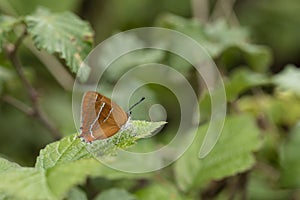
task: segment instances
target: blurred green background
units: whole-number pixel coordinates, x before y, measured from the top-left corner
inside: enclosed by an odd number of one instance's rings
[[[95,32],[95,45],[118,32],[138,27],[153,26],[160,26],[180,31],[192,37],[199,42],[203,42],[205,47],[216,63],[224,78],[229,109],[228,113],[241,112],[250,113],[254,115],[259,127],[264,133],[264,145],[255,157],[262,162],[254,167],[255,171],[251,175],[249,182],[249,199],[299,199],[300,195],[294,189],[300,186],[299,178],[293,182],[293,176],[300,177],[299,170],[291,170],[287,167],[296,164],[300,167],[298,160],[299,155],[289,155],[300,151],[299,130],[300,104],[299,94],[300,80],[299,76],[300,56],[300,0],[222,0],[200,1],[194,0],[163,0],[159,1],[149,0],[51,0],[0,0],[0,13],[15,16],[27,15],[33,12],[40,6],[46,7],[54,12],[71,11],[90,23]],[[61,69],[53,67],[52,72],[26,47],[22,46],[20,54],[28,77],[40,93],[41,104],[44,111],[63,134],[68,135],[76,132],[72,115],[72,80],[76,75],[64,67],[62,77],[57,77]],[[25,166],[33,166],[40,149],[44,148],[47,144],[54,141],[45,128],[35,120],[26,116],[8,104],[0,101],[0,155]],[[177,127],[179,113],[178,102],[173,101],[174,96],[168,89],[154,85],[150,85],[139,92],[148,94],[152,98],[143,106],[135,111],[134,118],[149,120],[147,109],[154,103],[160,102],[167,111],[169,124],[164,131],[163,135],[148,141],[144,140],[137,144],[136,148],[141,150],[158,146],[171,140]],[[200,107],[204,120],[209,118],[209,102],[205,100],[205,93],[194,74],[191,66],[180,59],[171,55],[152,54],[149,52],[144,55],[147,59],[140,61],[125,61],[128,69],[136,64],[145,62],[149,60],[169,64],[184,74],[193,85],[196,92],[204,100],[200,102]],[[14,74],[10,74],[9,80],[0,86],[3,94],[8,93],[29,104],[27,95],[18,79]],[[104,179],[94,179],[91,184],[98,185],[99,191],[107,189],[106,185],[123,187],[125,180],[111,181]],[[118,76],[113,72],[107,74],[106,87],[110,90]],[[288,166],[283,165],[279,155],[287,153]],[[172,172],[166,170],[162,172],[172,183],[173,179]],[[8,66],[5,56],[1,54],[0,65]],[[132,55],[131,59],[138,59],[140,55]],[[140,97],[136,93],[131,102]],[[283,146],[294,141],[299,141],[289,146]],[[285,70],[289,63],[291,71]],[[145,180],[140,180],[141,188]],[[221,194],[220,199],[227,199]],[[121,59],[117,65],[124,63]],[[279,183],[279,176],[283,182]],[[187,195],[184,199],[191,198]]]

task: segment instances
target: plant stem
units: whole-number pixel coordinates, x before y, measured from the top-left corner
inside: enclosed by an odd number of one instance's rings
[[[26,77],[23,68],[23,66],[17,54],[17,51],[22,43],[23,39],[26,37],[27,33],[25,30],[20,37],[18,39],[15,44],[9,44],[4,48],[8,57],[12,64],[14,66],[18,76],[25,88],[29,96],[32,103],[32,107],[30,107],[17,100],[13,98],[4,98],[4,100],[17,108],[26,114],[34,117],[38,119],[49,131],[54,139],[58,139],[61,138],[61,134],[57,129],[48,119],[43,113],[40,108],[39,101],[39,96],[37,90],[34,88]],[[26,109],[24,108],[27,107]]]
[[[13,97],[8,95],[4,95],[1,99],[5,102],[13,106],[22,112],[29,116],[32,116],[34,112],[33,113],[33,109],[29,106],[25,104],[19,100]]]
[[[193,17],[199,20],[200,22],[205,23],[208,21],[209,13],[209,1],[207,0],[192,0],[191,3],[193,15]]]

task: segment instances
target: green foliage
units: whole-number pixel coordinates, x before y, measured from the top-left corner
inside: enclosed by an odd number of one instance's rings
[[[290,133],[288,140],[282,145],[280,156],[281,168],[282,171],[281,176],[281,180],[282,184],[284,187],[293,188],[299,188],[300,186],[300,177],[298,176],[300,173],[300,162],[299,158],[300,136],[300,123],[299,121]]]
[[[294,93],[299,95],[300,97],[300,86],[299,88],[300,82],[300,70],[293,65],[288,65],[282,72],[274,76],[273,79],[274,83],[281,89],[293,92]]]
[[[271,82],[268,77],[264,74],[257,73],[246,69],[241,69],[234,71],[229,78],[225,83],[226,96],[228,101],[232,101],[238,98],[239,95],[249,89],[254,87],[266,85],[271,84]]]
[[[84,192],[85,191],[83,191],[77,187],[72,188],[70,191],[69,191],[67,199],[74,200],[88,200],[87,196],[86,195]]]
[[[45,9],[38,9],[34,14],[26,17],[25,20],[28,26],[28,31],[31,35],[34,42],[38,49],[43,49],[51,53],[58,53],[61,58],[65,59],[67,64],[73,72],[77,72],[81,64],[90,51],[92,47],[93,40],[93,36],[92,31],[88,23],[81,20],[75,15],[69,12],[55,14]]]
[[[18,23],[18,19],[11,17],[12,16],[1,15],[0,18],[0,53],[2,50],[2,48],[5,42],[6,44],[8,40],[12,38],[10,38],[12,32],[15,25],[16,24]]]
[[[147,200],[166,199],[180,200],[183,199],[180,194],[172,184],[166,182],[163,182],[159,183],[154,183],[152,184],[148,187],[140,190],[136,192],[136,196],[137,195],[139,199]]]
[[[113,199],[188,199],[237,199],[236,193],[245,193],[248,199],[298,199],[300,194],[294,191],[300,187],[299,171],[300,115],[300,73],[297,65],[287,65],[284,70],[274,75],[273,72],[282,67],[277,63],[273,66],[271,50],[268,46],[253,44],[253,32],[243,26],[235,25],[224,19],[210,20],[204,23],[197,20],[169,14],[162,15],[155,19],[154,13],[159,13],[163,7],[175,6],[171,10],[189,15],[190,2],[178,1],[171,4],[166,0],[161,2],[155,12],[146,12],[152,6],[157,4],[148,0],[93,2],[85,2],[85,6],[76,10],[99,30],[95,36],[99,38],[112,33],[111,28],[117,26],[120,30],[136,27],[146,19],[147,23],[141,25],[148,26],[153,19],[157,25],[184,33],[202,45],[215,62],[224,81],[227,98],[227,118],[220,138],[210,154],[199,160],[199,152],[211,114],[211,104],[209,94],[195,73],[190,63],[179,57],[170,53],[151,49],[145,49],[129,53],[114,61],[105,72],[101,85],[101,92],[108,94],[122,75],[135,66],[146,63],[157,63],[169,65],[184,75],[199,95],[201,120],[197,135],[193,143],[176,163],[154,173],[134,174],[117,171],[106,166],[98,161],[104,158],[113,162],[119,148],[126,149],[130,147],[132,152],[146,152],[159,149],[173,139],[181,117],[175,98],[171,91],[151,85],[141,89],[132,96],[129,102],[133,102],[142,95],[148,97],[141,107],[137,108],[132,117],[142,119],[161,115],[155,109],[147,111],[153,104],[162,103],[168,114],[168,125],[162,129],[162,133],[149,138],[164,122],[150,122],[133,120],[130,127],[105,140],[99,140],[89,144],[80,141],[75,134],[69,135],[75,131],[71,114],[71,95],[57,86],[27,49],[20,45],[17,53],[24,66],[25,76],[33,86],[37,86],[41,100],[41,107],[54,118],[54,122],[66,137],[51,143],[51,138],[43,128],[38,128],[31,118],[19,114],[17,110],[13,110],[4,97],[16,97],[18,106],[28,103],[23,87],[18,80],[9,57],[4,58],[13,48],[20,37],[26,36],[25,47],[32,43],[26,41],[31,39],[34,45],[45,54],[49,53],[59,57],[69,69],[84,80],[89,76],[90,70],[89,66],[80,64],[92,49],[93,41],[93,31],[89,24],[70,12],[60,12],[78,7],[81,0],[52,1],[38,0],[25,1],[21,0],[0,0],[0,11],[9,14],[25,14],[25,16],[0,15],[0,133],[0,150],[6,159],[0,157],[0,200],[9,199],[94,199],[98,200]],[[264,35],[272,30],[266,41],[274,41],[270,46],[281,47],[273,50],[277,52],[275,59],[297,56],[298,41],[299,19],[294,16],[297,12],[296,0],[288,0],[286,4],[277,0],[272,5],[267,1],[255,5],[261,8],[257,16],[253,10],[247,12],[253,14],[255,36]],[[114,44],[121,51],[127,48],[134,47],[142,42],[138,36],[126,34]],[[107,48],[100,60],[107,64],[106,59],[118,53]],[[148,162],[141,159],[132,162],[142,168],[154,163],[154,159]],[[127,84],[138,84],[149,75],[144,73]],[[219,187],[212,198],[204,195]],[[36,10],[37,5],[46,5],[49,9],[41,8]],[[124,94],[131,88],[124,83]],[[163,77],[174,78],[167,73],[158,75]],[[244,184],[239,179],[245,175]],[[270,16],[262,16],[265,10]],[[55,67],[51,65],[49,69],[55,71]],[[138,11],[128,13],[128,9]],[[181,85],[174,80],[173,85]],[[279,31],[273,29],[281,26]],[[16,160],[18,164],[8,160]],[[272,66],[272,71],[266,71]]]
[[[86,147],[90,153],[97,157],[108,156],[114,155],[116,152],[118,148],[126,148],[134,144],[137,139],[139,139],[152,135],[150,134],[166,123],[164,122],[154,122],[138,121],[136,120],[131,122],[132,124],[129,128],[125,130],[120,132],[120,134],[116,134],[106,140],[99,140],[94,142]]]
[[[98,153],[104,149],[109,149],[111,154],[119,147],[126,148],[133,144],[138,139],[149,135],[163,124],[165,122],[154,122],[132,121],[132,129],[126,130],[115,135],[116,137],[109,138],[106,142],[100,141],[103,149],[96,149],[90,148],[93,144],[88,144],[81,141],[76,134],[65,137],[61,140],[48,145],[40,151],[40,155],[37,159],[35,168],[21,167],[2,158],[0,164],[0,179],[3,180],[0,184],[0,191],[2,191],[6,194],[20,199],[25,196],[30,199],[61,199],[75,185],[84,183],[87,176],[105,176],[110,177],[110,173],[118,176],[118,173],[114,173],[114,170],[109,169],[105,169],[106,167],[100,164],[100,162],[93,158],[94,154]],[[92,151],[91,153],[88,149]]]
[[[194,189],[205,184],[210,180],[219,180],[225,177],[234,175],[249,169],[254,165],[255,161],[252,153],[258,150],[261,143],[259,137],[259,131],[255,124],[253,117],[245,115],[237,116],[228,117],[224,125],[220,138],[210,154],[203,159],[199,159],[198,156],[199,150],[203,140],[207,126],[201,127],[193,144],[178,161],[175,165],[175,172],[177,183],[182,190],[187,191]]]
[[[103,192],[95,198],[93,199],[96,200],[128,200],[136,200],[136,198],[125,190],[123,189],[113,188],[108,190],[107,190]]]
[[[225,21],[221,20],[205,25],[200,24],[198,21],[185,19],[177,16],[171,15],[163,15],[157,22],[157,24],[163,27],[170,28],[181,32],[191,37],[201,44],[208,52],[211,57],[215,59],[222,57],[224,64],[227,68],[231,68],[230,63],[235,62],[232,60],[237,59],[237,54],[240,54],[243,60],[253,69],[260,72],[266,71],[272,60],[271,52],[269,48],[265,46],[255,45],[248,42],[249,38],[247,30],[240,28],[230,27]],[[238,53],[230,54],[233,50],[238,50]]]
[[[14,169],[15,168],[19,168],[20,166],[15,163],[9,161],[5,159],[0,157],[0,173],[2,173],[8,170]]]

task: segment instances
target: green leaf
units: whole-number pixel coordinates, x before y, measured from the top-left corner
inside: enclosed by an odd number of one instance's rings
[[[300,100],[299,96],[295,95],[294,93],[288,92],[276,91],[275,95],[273,96],[268,95],[264,94],[260,94],[259,96],[244,96],[238,100],[238,106],[241,111],[255,114],[258,118],[263,112],[273,123],[280,125],[284,125],[291,126],[295,124],[299,120],[300,116],[300,110],[299,103],[300,105]],[[288,110],[288,115],[287,113]]]
[[[0,186],[0,190],[6,192],[4,193],[23,200],[26,196],[27,199],[57,199],[49,190],[47,182],[45,178],[45,171],[41,169],[29,168],[17,168],[0,174],[0,180],[1,178]]]
[[[71,162],[79,159],[93,157],[91,156],[102,155],[107,156],[114,155],[118,147],[119,148],[126,148],[134,144],[138,139],[146,137],[150,135],[157,129],[162,126],[166,122],[150,122],[133,120],[131,121],[132,125],[127,129],[118,133],[111,137],[106,140],[99,140],[95,141],[91,144],[85,143],[78,139],[76,134],[74,135],[68,136],[59,141],[50,144],[46,146],[46,148],[40,151],[40,154],[37,159],[35,167],[38,168],[42,168],[46,169],[54,166],[60,164]]]
[[[101,194],[100,194],[93,199],[95,200],[136,200],[136,197],[126,191],[127,190],[116,188],[112,188],[114,189],[111,189],[101,192]]]
[[[38,156],[35,168],[24,168],[20,167],[12,168],[13,165],[4,159],[0,161],[0,166],[2,170],[6,170],[5,173],[0,173],[0,179],[3,180],[0,184],[0,190],[9,195],[17,198],[40,199],[60,199],[67,195],[67,193],[73,186],[84,183],[87,176],[97,177],[102,176],[110,178],[137,177],[137,176],[113,170],[103,165],[97,160],[90,157],[94,156],[86,149],[94,144],[90,145],[81,141],[76,135],[70,135],[61,140],[48,145],[44,149],[40,151],[40,155]],[[122,131],[103,142],[103,140],[99,140],[100,142],[107,144],[102,146],[103,148],[108,149],[112,147],[109,153],[113,154],[117,147],[126,148],[134,143],[138,139],[149,135],[166,122],[156,122],[132,121],[132,126],[126,130]],[[101,149],[92,150],[96,152],[100,151],[107,153]]]
[[[72,200],[88,200],[88,199],[84,191],[83,191],[77,187],[72,188],[70,191],[69,191],[67,199]]]
[[[4,43],[8,42],[9,38],[9,34],[12,32],[15,25],[19,20],[15,18],[8,16],[4,15],[0,15],[0,53],[2,50],[2,46],[3,48]]]
[[[258,149],[260,145],[259,135],[259,131],[255,123],[255,119],[247,115],[242,115],[238,116],[231,116],[227,118],[219,140],[211,152],[205,158],[201,159],[198,158],[199,150],[206,132],[207,126],[201,127],[192,145],[179,160],[175,163],[175,172],[176,180],[180,188],[186,191],[195,188],[213,180],[219,180],[225,177],[233,175],[251,168],[255,162],[252,152]]]
[[[88,54],[92,49],[93,38],[93,34],[92,30],[90,26],[87,22],[83,21],[73,14],[69,12],[57,13],[52,13],[48,10],[39,8],[33,15],[26,16],[25,21],[28,27],[28,31],[32,37],[35,44],[38,49],[43,49],[50,53],[58,53],[61,58],[65,59],[68,66],[73,72],[77,72],[81,64]]]
[[[91,152],[92,155],[96,157],[104,157],[116,155],[115,154],[118,148],[120,148],[124,149],[129,147],[134,144],[136,140],[147,137],[152,135],[152,133],[166,123],[167,122],[150,122],[134,120],[130,122],[132,123],[129,127],[129,128],[114,135],[106,140],[98,140],[87,146],[88,151]]]
[[[0,174],[1,181],[0,186],[0,190],[11,196],[22,199],[26,197],[26,198],[31,199],[60,199],[65,196],[67,191],[75,185],[85,182],[87,175],[91,174],[99,169],[100,163],[94,159],[82,159],[73,162],[62,165],[58,165],[48,169],[28,168],[16,168]]]
[[[18,164],[11,162],[5,159],[0,157],[0,173],[2,173],[11,169],[17,168],[20,167]]]
[[[76,134],[69,136],[65,137],[61,140],[50,144],[40,151],[40,155],[37,158],[37,159],[35,167],[37,168],[41,168],[46,169],[52,167],[56,165],[70,162],[75,161],[82,158],[86,158],[90,157],[88,152],[86,149],[86,144],[82,142],[78,139]]]
[[[129,177],[130,175],[113,170],[104,166],[98,161],[92,158],[86,158],[71,162],[57,165],[47,169],[37,168],[23,168],[21,167],[12,169],[4,173],[0,173],[0,179],[2,180],[0,183],[0,191],[2,191],[6,194],[13,197],[20,199],[24,199],[25,197],[28,199],[44,199],[42,200],[48,199],[50,200],[61,199],[66,196],[69,190],[76,185],[84,183],[88,175],[89,176],[96,177],[103,176],[119,178],[122,177]]]
[[[161,182],[157,183],[154,183],[149,186],[139,190],[136,193],[138,199],[146,200],[150,200],[165,199],[179,200],[183,199],[180,194],[177,190],[175,186],[169,183],[165,182]]]
[[[272,83],[266,75],[255,72],[245,69],[239,69],[234,72],[233,72],[229,78],[229,79],[230,80],[225,83],[226,92],[226,96],[228,101],[231,101],[237,98],[239,94],[253,87],[265,85]]]
[[[291,188],[295,188],[295,189],[300,187],[300,161],[299,157],[300,137],[300,120],[290,133],[288,140],[283,144],[280,152],[281,174],[281,182],[284,187]]]
[[[252,44],[248,43],[249,39],[249,35],[248,30],[240,27],[231,27],[223,20],[218,20],[214,22],[204,25],[197,21],[193,19],[187,19],[173,15],[169,14],[163,16],[158,20],[157,24],[160,26],[173,29],[181,32],[191,37],[196,40],[199,44],[203,46],[214,59],[218,58],[225,54],[233,48],[238,50],[242,58],[250,67],[256,71],[265,71],[272,61],[272,57],[271,50],[265,46],[257,45]],[[230,55],[228,59],[235,59],[236,53],[234,56]]]
[[[49,189],[56,197],[61,197],[65,195],[72,187],[79,184],[83,184],[86,180],[87,176],[99,174],[99,169],[100,171],[103,167],[100,162],[94,159],[90,158],[91,159],[82,159],[78,160],[68,163],[57,165],[51,168],[47,169],[46,177]]]
[[[292,191],[288,190],[285,190],[279,187],[278,186],[278,180],[273,180],[271,179],[269,174],[262,170],[260,171],[255,170],[250,174],[249,181],[247,184],[247,199],[255,199],[260,200],[258,199],[271,200],[275,200],[292,199]]]
[[[299,88],[300,82],[300,69],[293,65],[287,65],[283,71],[273,77],[273,82],[281,89],[291,91],[297,94],[298,95],[300,95],[300,86]]]

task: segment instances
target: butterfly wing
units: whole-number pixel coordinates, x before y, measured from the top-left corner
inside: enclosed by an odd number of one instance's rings
[[[88,142],[100,139],[104,139],[110,137],[119,131],[122,126],[126,123],[128,119],[127,115],[122,108],[108,98],[96,92],[89,91],[84,94],[82,103],[81,118],[82,127],[80,137],[84,138]]]

